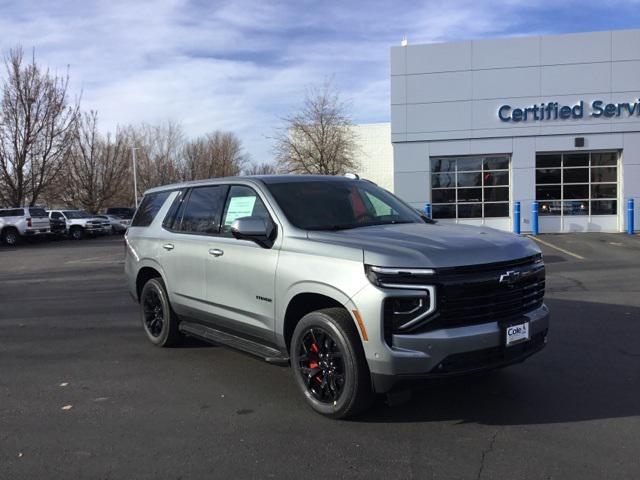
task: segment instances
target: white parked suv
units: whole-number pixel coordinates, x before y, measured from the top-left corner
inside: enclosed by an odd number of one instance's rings
[[[87,234],[92,235],[101,235],[111,233],[111,224],[109,220],[99,218],[81,210],[52,210],[48,212],[52,225],[55,225],[55,232],[68,234],[73,239],[78,240],[82,238]]]
[[[50,226],[49,219],[45,210],[39,207],[20,207],[18,208],[10,208],[0,209],[0,237],[5,244],[12,246],[17,245],[21,238],[33,236],[44,235],[50,233]]]

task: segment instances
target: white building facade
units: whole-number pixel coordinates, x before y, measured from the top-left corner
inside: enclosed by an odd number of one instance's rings
[[[626,229],[627,201],[631,197],[640,208],[640,29],[564,35],[521,37],[399,47],[391,48],[391,139],[393,144],[395,193],[419,209],[430,203],[434,217],[440,221],[485,225],[506,230],[514,229],[514,203],[521,202],[522,231],[530,231],[532,202],[538,202],[540,232],[599,231],[618,232]],[[640,222],[636,208],[635,228]]]
[[[356,155],[358,166],[356,173],[361,177],[372,181],[383,188],[392,192],[394,188],[393,183],[394,178],[393,163],[393,152],[392,145],[390,141],[390,134],[391,128],[389,123],[377,123],[373,124],[362,124],[354,125],[353,130],[357,144]]]

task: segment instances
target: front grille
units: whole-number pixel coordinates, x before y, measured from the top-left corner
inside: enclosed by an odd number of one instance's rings
[[[543,265],[531,258],[526,261],[519,260],[509,263],[504,262],[500,264],[480,266],[476,269],[465,267],[461,270],[455,268],[438,270],[432,280],[436,285],[437,311],[433,317],[418,327],[419,331],[474,325],[516,317],[542,306],[545,289],[545,271]],[[517,272],[518,278],[500,283],[500,277],[508,272]]]

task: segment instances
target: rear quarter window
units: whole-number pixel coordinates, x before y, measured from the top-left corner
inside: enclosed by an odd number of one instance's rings
[[[150,225],[153,221],[158,212],[172,191],[164,191],[162,192],[153,193],[145,195],[132,221],[131,226],[136,227],[145,227]]]
[[[24,216],[25,214],[23,209],[7,209],[0,211],[0,216],[3,217],[11,217]]]

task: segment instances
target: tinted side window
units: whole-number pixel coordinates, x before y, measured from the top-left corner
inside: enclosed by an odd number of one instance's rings
[[[219,233],[220,219],[225,199],[227,190],[226,186],[217,185],[215,186],[199,187],[192,190],[186,202],[178,230],[191,233],[212,234]]]
[[[156,215],[171,192],[169,191],[164,191],[162,192],[154,193],[146,195],[142,201],[134,217],[131,225],[135,227],[145,227],[150,225],[153,221]]]
[[[0,216],[3,217],[7,217],[24,216],[24,210],[22,209],[5,209],[7,210],[0,211]]]
[[[238,218],[250,216],[258,216],[267,219],[271,218],[264,204],[258,195],[252,188],[243,186],[231,186],[226,205],[222,230],[226,233],[230,232],[233,221]]]

